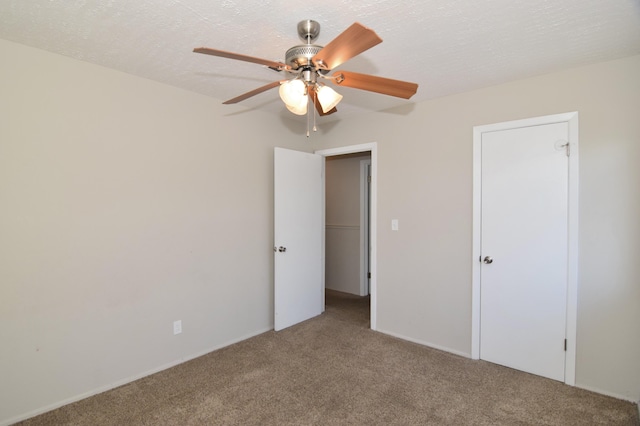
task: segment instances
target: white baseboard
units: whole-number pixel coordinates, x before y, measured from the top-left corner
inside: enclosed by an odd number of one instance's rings
[[[438,345],[412,338],[396,333],[383,330],[375,330],[381,333],[389,335],[397,338],[415,343],[435,349],[440,350],[471,359],[471,354]],[[631,397],[622,395],[612,392],[602,390],[594,387],[576,384],[575,387],[621,400],[632,402],[637,404],[638,411],[640,416],[640,401],[636,401]]]
[[[582,385],[580,384],[576,384],[575,387],[596,393],[607,396],[615,398],[621,400],[627,401],[638,404],[638,401],[636,401],[631,397],[622,395],[612,392],[603,390],[595,387]],[[639,413],[640,415],[640,410]]]
[[[399,334],[392,332],[387,331],[378,329],[377,331],[383,334],[386,334],[397,338],[415,343],[424,346],[439,350],[450,353],[467,358],[471,358],[471,354],[446,347],[423,341]]]
[[[0,420],[0,426],[7,426],[56,409],[61,407],[81,400],[110,390],[135,381],[194,359],[223,348],[248,339],[272,330],[274,327],[269,327],[224,343],[197,353],[173,361],[153,369],[109,384],[95,389],[51,404],[6,420]]]

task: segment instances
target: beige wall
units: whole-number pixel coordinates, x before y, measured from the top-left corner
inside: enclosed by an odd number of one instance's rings
[[[579,265],[577,367],[577,385],[636,401],[640,400],[640,331],[640,219],[640,56],[556,73],[430,101],[360,118],[346,118],[323,135],[323,148],[372,142],[378,142],[378,330],[469,356],[471,349],[472,126],[573,111],[579,111],[580,138]],[[400,219],[400,232],[390,232],[391,218]]]
[[[0,423],[106,387],[272,328],[273,266],[273,145],[306,150],[311,149],[302,132],[294,135],[279,118],[256,112],[235,114],[216,100],[103,68],[0,40],[0,213]],[[172,335],[172,321],[181,319],[184,333]]]
[[[254,111],[237,114],[214,99],[0,40],[0,237],[0,423],[29,415],[272,328],[273,146],[307,150],[378,141],[378,325],[380,330],[463,354],[470,354],[471,258],[471,188],[472,126],[576,110],[580,112],[580,264],[577,384],[634,400],[640,399],[640,332],[640,262],[640,195],[637,188],[640,177],[640,57],[600,64],[426,102],[414,106],[360,118],[348,117],[326,126],[307,143],[298,124]],[[182,319],[184,333],[172,336],[172,321]],[[400,219],[400,232],[390,232],[390,218]]]
[[[325,242],[326,255],[325,262],[325,288],[363,296],[368,293],[361,292],[360,278],[361,230],[360,210],[361,174],[361,161],[370,159],[370,155],[363,156],[357,154],[331,157],[326,158],[325,186],[326,190],[326,210],[325,221],[326,225]]]

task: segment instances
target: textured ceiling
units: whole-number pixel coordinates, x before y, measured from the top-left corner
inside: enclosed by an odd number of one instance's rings
[[[223,101],[273,81],[283,79],[283,75],[260,65],[193,53],[193,48],[204,46],[283,62],[285,50],[300,43],[295,29],[299,20],[310,19],[320,22],[321,32],[316,44],[325,45],[355,21],[373,29],[384,41],[338,68],[419,83],[418,93],[409,101],[343,87],[336,89],[345,96],[337,114],[321,119],[341,119],[352,113],[374,111],[591,63],[640,54],[640,2],[636,0],[402,0],[325,0],[313,2],[221,0],[1,0],[0,5],[0,38],[46,50],[204,94]],[[234,111],[257,109],[280,114],[288,114],[274,89],[227,108]]]

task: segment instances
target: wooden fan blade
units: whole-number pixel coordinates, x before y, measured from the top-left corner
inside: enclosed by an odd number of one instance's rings
[[[291,68],[283,63],[249,56],[205,47],[200,47],[193,50],[195,53],[199,53],[232,59],[264,65],[279,70]]]
[[[312,60],[318,67],[331,70],[357,55],[382,42],[382,39],[372,30],[356,22],[339,35],[316,54]]]
[[[404,81],[396,80],[352,72],[344,71],[339,71],[333,75],[333,82],[339,85],[359,89],[370,91],[387,95],[408,99],[416,93],[418,88],[418,84]]]
[[[312,89],[309,90],[309,95],[319,115],[322,116],[328,115],[337,112],[337,108],[333,107],[332,109],[325,113],[322,108],[321,104],[317,98],[317,93]]]
[[[239,96],[229,100],[222,103],[224,104],[232,104],[237,103],[251,97],[268,90],[277,87],[281,84],[286,80],[276,81],[263,86],[243,94]]]

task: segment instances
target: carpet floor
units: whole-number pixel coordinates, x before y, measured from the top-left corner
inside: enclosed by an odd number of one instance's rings
[[[20,425],[384,425],[640,425],[637,405],[483,361],[476,361],[394,338],[369,330],[369,299],[328,291],[326,313],[280,332],[268,332],[112,390],[63,407],[25,421]]]

